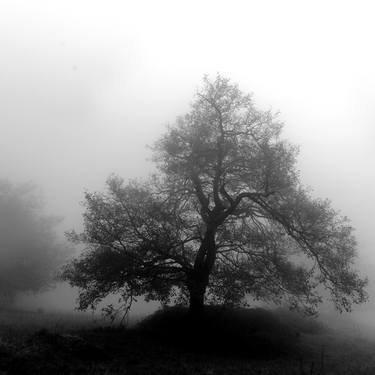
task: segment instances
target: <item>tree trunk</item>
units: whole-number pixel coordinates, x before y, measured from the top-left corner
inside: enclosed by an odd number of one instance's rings
[[[203,316],[204,312],[204,298],[206,290],[207,283],[201,280],[192,280],[189,284],[189,312],[190,316],[195,319],[199,319]]]
[[[216,257],[216,252],[215,235],[217,227],[216,225],[208,225],[205,235],[197,254],[194,264],[194,269],[189,276],[187,285],[190,295],[189,304],[190,302],[189,308],[190,316],[198,321],[203,317],[204,311],[204,300],[206,289],[209,283],[209,276],[213,267]]]
[[[192,316],[199,316],[203,315],[204,311],[204,293],[190,293],[189,306],[189,311]]]

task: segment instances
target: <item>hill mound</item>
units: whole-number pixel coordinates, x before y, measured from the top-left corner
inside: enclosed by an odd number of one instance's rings
[[[296,354],[300,335],[308,331],[319,331],[320,327],[318,323],[310,319],[298,318],[293,314],[282,312],[274,312],[260,308],[247,309],[243,308],[228,309],[217,306],[207,306],[203,317],[198,321],[191,318],[186,308],[180,307],[166,308],[158,311],[139,323],[136,329],[141,332],[157,338],[168,344],[194,352],[215,353],[220,355],[241,356],[256,358],[271,358]]]

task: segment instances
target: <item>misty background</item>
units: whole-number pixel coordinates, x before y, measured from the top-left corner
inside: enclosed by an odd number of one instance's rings
[[[300,146],[298,165],[303,183],[312,187],[314,196],[330,199],[336,209],[351,219],[358,242],[358,266],[369,279],[370,300],[365,306],[355,307],[355,316],[369,323],[375,310],[374,299],[375,243],[373,232],[375,197],[375,55],[373,44],[375,29],[373,18],[375,7],[370,1],[230,1],[54,1],[1,1],[0,34],[1,56],[0,89],[0,177],[16,184],[31,181],[43,188],[47,212],[65,218],[58,227],[59,235],[73,228],[79,231],[82,227],[82,202],[84,191],[103,190],[107,177],[113,172],[127,179],[145,177],[154,169],[149,148],[164,131],[166,125],[189,110],[189,104],[204,74],[214,75],[218,72],[238,83],[242,91],[254,93],[255,104],[262,109],[273,109],[285,124],[283,137]],[[38,296],[30,295],[20,299],[19,304],[25,306],[73,310],[76,294],[64,285]],[[141,304],[138,311],[147,311],[151,306]]]

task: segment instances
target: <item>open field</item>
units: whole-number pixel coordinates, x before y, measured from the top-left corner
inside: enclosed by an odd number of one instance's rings
[[[60,334],[70,332],[77,330],[93,328],[107,324],[107,322],[99,317],[94,316],[90,314],[86,314],[62,312],[25,311],[19,310],[6,310],[4,311],[0,311],[0,340],[3,342],[15,342],[24,340],[28,336],[40,330],[47,330],[52,333]]]
[[[112,326],[107,322],[89,315],[9,311],[0,313],[0,374],[203,374],[264,374],[326,375],[333,374],[375,374],[375,340],[364,338],[362,334],[351,335],[326,328],[318,322],[282,312],[271,312],[260,309],[230,311],[212,308],[208,310],[207,318],[201,325],[191,324],[186,320],[184,309],[171,309],[154,315],[132,328]]]

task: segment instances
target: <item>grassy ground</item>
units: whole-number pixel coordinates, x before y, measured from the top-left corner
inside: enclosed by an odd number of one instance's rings
[[[185,310],[175,308],[155,314],[132,328],[116,327],[87,315],[60,314],[7,311],[0,313],[0,374],[165,374],[206,374],[247,374],[251,375],[292,374],[298,375],[361,374],[375,374],[375,342],[359,336],[352,336],[327,329],[317,322],[286,313],[282,311],[272,312],[260,309],[223,310],[218,308],[209,308],[202,324],[188,320]]]

